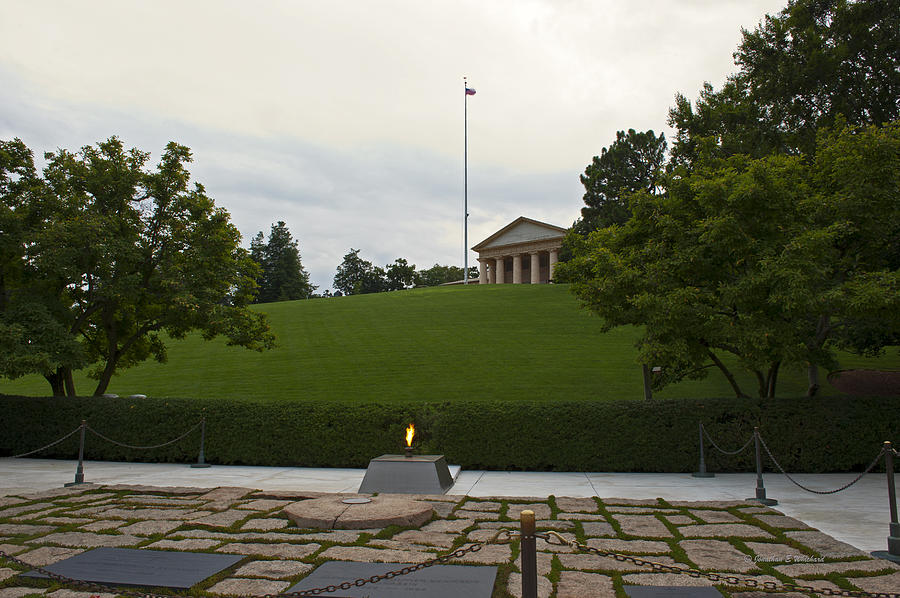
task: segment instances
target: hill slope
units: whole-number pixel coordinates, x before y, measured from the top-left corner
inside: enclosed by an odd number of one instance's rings
[[[170,343],[168,364],[146,363],[115,376],[109,392],[174,397],[262,398],[272,400],[344,400],[359,401],[487,399],[606,400],[643,398],[640,366],[636,365],[635,329],[623,328],[601,334],[599,319],[580,308],[565,285],[476,285],[467,287],[446,287],[318,300],[266,304],[258,307],[269,315],[279,348],[259,354],[194,337]],[[680,384],[657,394],[658,398],[731,396],[730,388],[716,371],[705,380]],[[0,394],[46,395],[50,386],[41,378],[35,376],[14,381],[0,380]],[[803,372],[787,372],[779,378],[779,395],[802,394],[806,386]],[[95,385],[86,377],[75,377],[80,394],[89,394]],[[754,392],[748,377],[746,391]]]

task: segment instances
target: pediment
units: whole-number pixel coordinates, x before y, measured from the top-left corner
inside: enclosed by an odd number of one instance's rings
[[[561,239],[567,232],[565,228],[560,227],[523,217],[522,216],[471,248],[475,251],[482,251],[492,248],[553,239]]]

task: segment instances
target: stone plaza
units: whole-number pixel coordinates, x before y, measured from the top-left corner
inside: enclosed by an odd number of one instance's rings
[[[884,592],[900,589],[900,565],[876,558],[775,509],[747,501],[693,501],[625,498],[432,495],[408,497],[429,504],[434,512],[427,521],[416,526],[357,529],[306,529],[296,527],[283,511],[290,505],[336,495],[331,493],[225,487],[213,488],[143,486],[130,484],[88,484],[0,497],[0,550],[33,566],[45,566],[99,546],[241,555],[242,559],[232,567],[192,588],[210,595],[260,595],[283,592],[327,561],[411,564],[424,562],[446,552],[491,539],[500,528],[517,529],[519,514],[526,508],[536,513],[538,531],[553,530],[568,538],[601,550],[637,556],[647,561],[715,572],[758,583],[789,581],[821,589]],[[716,585],[712,580],[657,570],[538,540],[537,560],[539,596],[562,598],[611,598],[626,585],[677,586]],[[518,542],[490,544],[457,560],[458,564],[497,566],[497,584],[512,596],[519,596],[521,584]],[[0,564],[0,598],[19,598],[31,593],[58,598],[88,598],[88,592],[75,592],[55,582],[18,577],[26,568],[7,562]],[[736,598],[760,598],[771,594],[719,581],[717,586]],[[114,590],[101,596],[113,598]]]

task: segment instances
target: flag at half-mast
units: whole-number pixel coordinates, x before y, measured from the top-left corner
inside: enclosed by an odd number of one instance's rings
[[[465,94],[468,95],[475,95],[476,93],[475,89],[474,89],[467,86],[465,88]]]

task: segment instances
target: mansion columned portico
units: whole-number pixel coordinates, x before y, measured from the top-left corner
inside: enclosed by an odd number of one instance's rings
[[[558,260],[559,251],[567,229],[527,218],[520,217],[481,242],[471,248],[479,254],[479,284],[537,284],[550,282],[553,278],[553,270]]]

